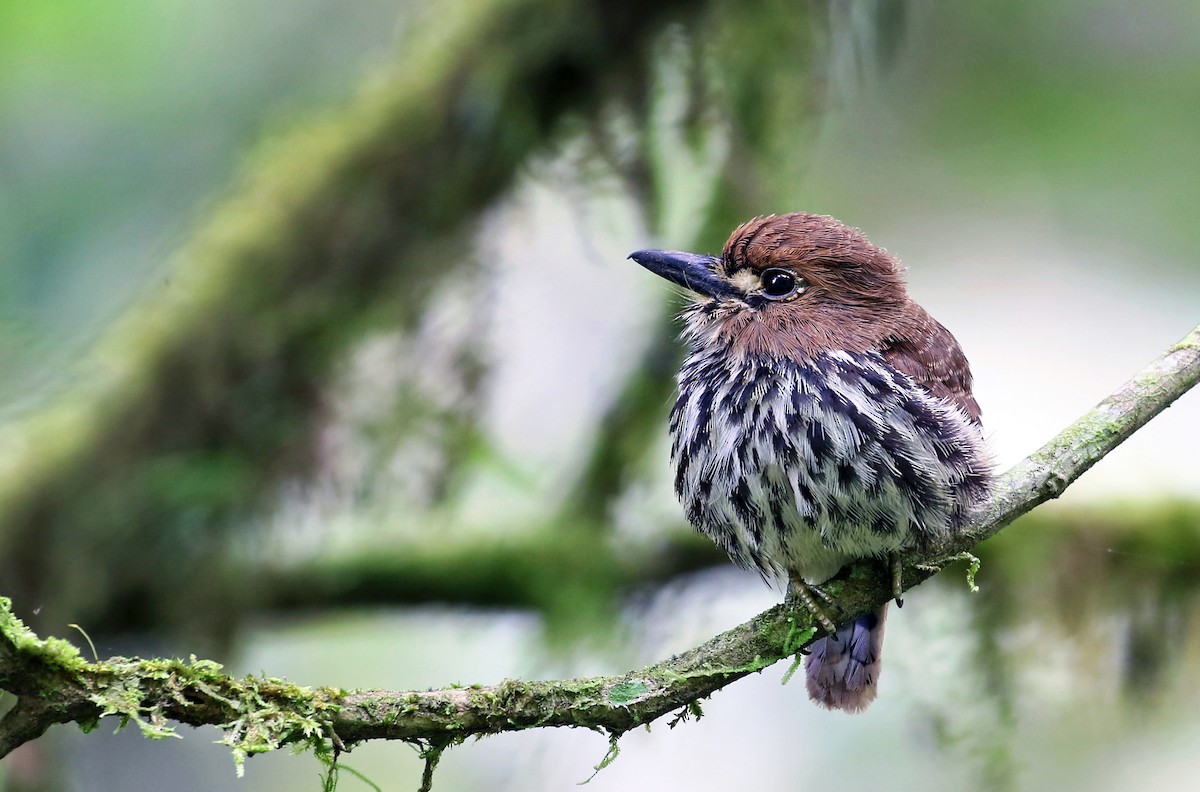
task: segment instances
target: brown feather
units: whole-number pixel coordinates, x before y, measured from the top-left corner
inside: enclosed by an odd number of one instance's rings
[[[954,404],[978,424],[981,410],[972,394],[972,378],[966,358],[953,335],[908,296],[904,281],[904,269],[892,255],[870,242],[861,231],[828,216],[796,213],[755,218],[735,230],[724,247],[722,260],[726,278],[743,269],[757,271],[780,266],[794,271],[811,285],[795,300],[763,305],[755,311],[713,305],[714,316],[734,353],[806,360],[831,349],[859,352],[880,351],[891,365],[928,389],[931,393]]]
[[[956,404],[975,424],[980,422],[981,410],[972,393],[973,378],[966,358],[954,335],[917,304],[911,303],[910,325],[903,334],[886,340],[881,352],[889,364],[928,389],[935,395]]]
[[[903,269],[895,258],[869,241],[860,231],[827,216],[796,213],[755,218],[734,231],[723,250],[722,263],[727,278],[742,270],[757,272],[773,267],[788,268],[809,284],[795,299],[767,304],[750,311],[743,305],[712,305],[715,319],[734,352],[806,360],[832,349],[860,352],[879,350],[888,336],[904,322],[909,301],[904,284]]]

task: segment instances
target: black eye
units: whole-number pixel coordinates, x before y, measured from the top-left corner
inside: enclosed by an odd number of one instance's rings
[[[774,268],[765,270],[761,276],[762,290],[767,297],[778,299],[792,295],[797,290],[797,279],[794,274],[787,270]]]

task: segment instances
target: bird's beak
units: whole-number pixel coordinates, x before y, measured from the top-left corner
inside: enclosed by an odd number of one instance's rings
[[[686,288],[700,295],[719,299],[737,296],[738,293],[732,285],[714,272],[714,266],[720,263],[720,259],[714,256],[675,251],[649,250],[640,250],[629,254],[630,258],[652,272],[670,281]]]

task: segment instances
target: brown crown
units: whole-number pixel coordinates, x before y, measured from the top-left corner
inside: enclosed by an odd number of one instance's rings
[[[744,268],[759,270],[774,267],[789,267],[831,296],[853,302],[902,302],[907,299],[904,284],[904,271],[898,261],[885,250],[872,244],[859,229],[848,226],[831,217],[801,213],[757,217],[737,228],[726,243],[723,254],[727,275]]]
[[[959,406],[972,420],[978,420],[979,408],[971,394],[972,377],[965,357],[951,333],[908,297],[904,282],[904,269],[887,251],[872,244],[860,231],[828,216],[793,213],[755,218],[736,229],[725,246],[722,258],[727,277],[744,268],[759,270],[774,267],[793,269],[811,285],[795,300],[764,304],[758,311],[736,301],[725,301],[708,314],[718,330],[716,334],[733,354],[753,354],[806,360],[825,351],[880,352],[887,362],[935,394]]]

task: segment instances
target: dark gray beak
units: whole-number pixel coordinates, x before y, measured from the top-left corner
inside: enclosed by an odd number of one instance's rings
[[[677,251],[647,250],[640,250],[629,254],[630,258],[652,272],[670,281],[701,295],[720,299],[738,296],[738,292],[725,280],[714,273],[714,267],[722,261],[718,257]]]

